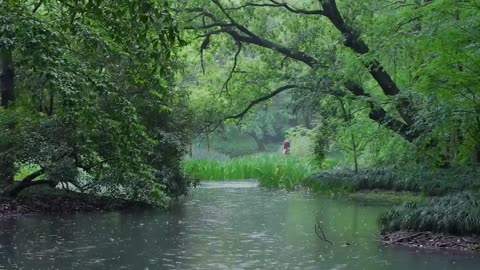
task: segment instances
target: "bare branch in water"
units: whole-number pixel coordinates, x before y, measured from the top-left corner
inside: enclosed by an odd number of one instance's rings
[[[331,245],[333,245],[333,243],[327,239],[323,230],[317,216],[315,227],[315,232],[317,236],[317,237],[326,242],[330,244]]]

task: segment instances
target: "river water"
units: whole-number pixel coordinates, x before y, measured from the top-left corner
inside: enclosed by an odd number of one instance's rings
[[[335,200],[307,193],[276,191],[259,188],[252,182],[232,183],[207,183],[193,191],[192,195],[168,211],[155,210],[115,213],[80,214],[61,217],[27,216],[0,218],[0,269],[309,269],[364,269],[368,270],[385,269],[457,269],[461,270],[480,269],[480,256],[472,253],[459,253],[455,254],[398,247],[385,247],[378,241],[376,220],[379,213],[386,208],[379,206],[370,206],[345,200]],[[320,223],[326,237],[333,245],[317,237],[314,227],[317,219]]]

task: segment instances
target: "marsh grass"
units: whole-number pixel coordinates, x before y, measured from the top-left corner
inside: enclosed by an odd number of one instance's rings
[[[438,233],[445,233],[459,235],[480,234],[480,193],[464,192],[452,194],[445,196],[432,198],[422,202],[411,202],[392,208],[381,216],[379,220],[383,232],[402,231],[430,231]]]
[[[234,158],[226,160],[210,160],[196,159],[185,160],[183,164],[187,174],[191,176],[202,180],[257,179],[260,185],[266,187],[280,187],[292,189],[303,181],[305,178],[313,173],[313,167],[310,162],[306,159],[293,156],[284,156],[280,154],[257,154],[257,155]]]
[[[426,195],[435,196],[443,195],[454,192],[458,192],[468,190],[480,190],[480,170],[477,168],[463,168],[435,169],[418,166],[419,167],[399,168],[390,167],[384,168],[377,168],[363,169],[358,172],[351,170],[328,170],[319,172],[306,180],[304,183],[315,191],[338,191],[349,192],[363,190],[378,190],[418,192]]]

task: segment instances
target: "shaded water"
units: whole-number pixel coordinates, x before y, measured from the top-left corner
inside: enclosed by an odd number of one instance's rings
[[[376,239],[376,218],[383,208],[379,206],[363,206],[350,201],[334,200],[303,193],[291,193],[261,189],[250,183],[211,183],[196,189],[192,196],[169,211],[154,210],[126,213],[108,213],[82,214],[60,217],[31,216],[0,218],[0,269],[366,269],[370,270],[381,269],[480,269],[480,257],[465,253],[455,255],[438,252],[428,252],[405,248],[383,247]],[[315,216],[318,216],[328,240],[332,241],[334,245],[321,241],[314,232]]]

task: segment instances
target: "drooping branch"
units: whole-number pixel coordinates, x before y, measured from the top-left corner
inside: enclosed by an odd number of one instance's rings
[[[230,119],[242,119],[245,115],[251,108],[257,104],[267,100],[287,90],[298,87],[297,85],[287,85],[280,87],[277,89],[266,95],[256,99],[251,102],[250,103],[244,110],[239,113],[235,115],[226,117],[225,120]]]
[[[204,40],[201,45],[200,50],[201,66],[203,74],[205,74],[204,57],[204,50],[206,50],[207,49],[210,42],[210,36],[212,35],[206,35]]]
[[[222,90],[225,89],[228,94],[228,85],[230,81],[233,77],[233,75],[236,71],[236,69],[238,61],[239,54],[241,53],[242,47],[241,43],[237,43],[237,50],[234,56],[234,62],[231,70],[226,81],[225,82],[222,88]]]

